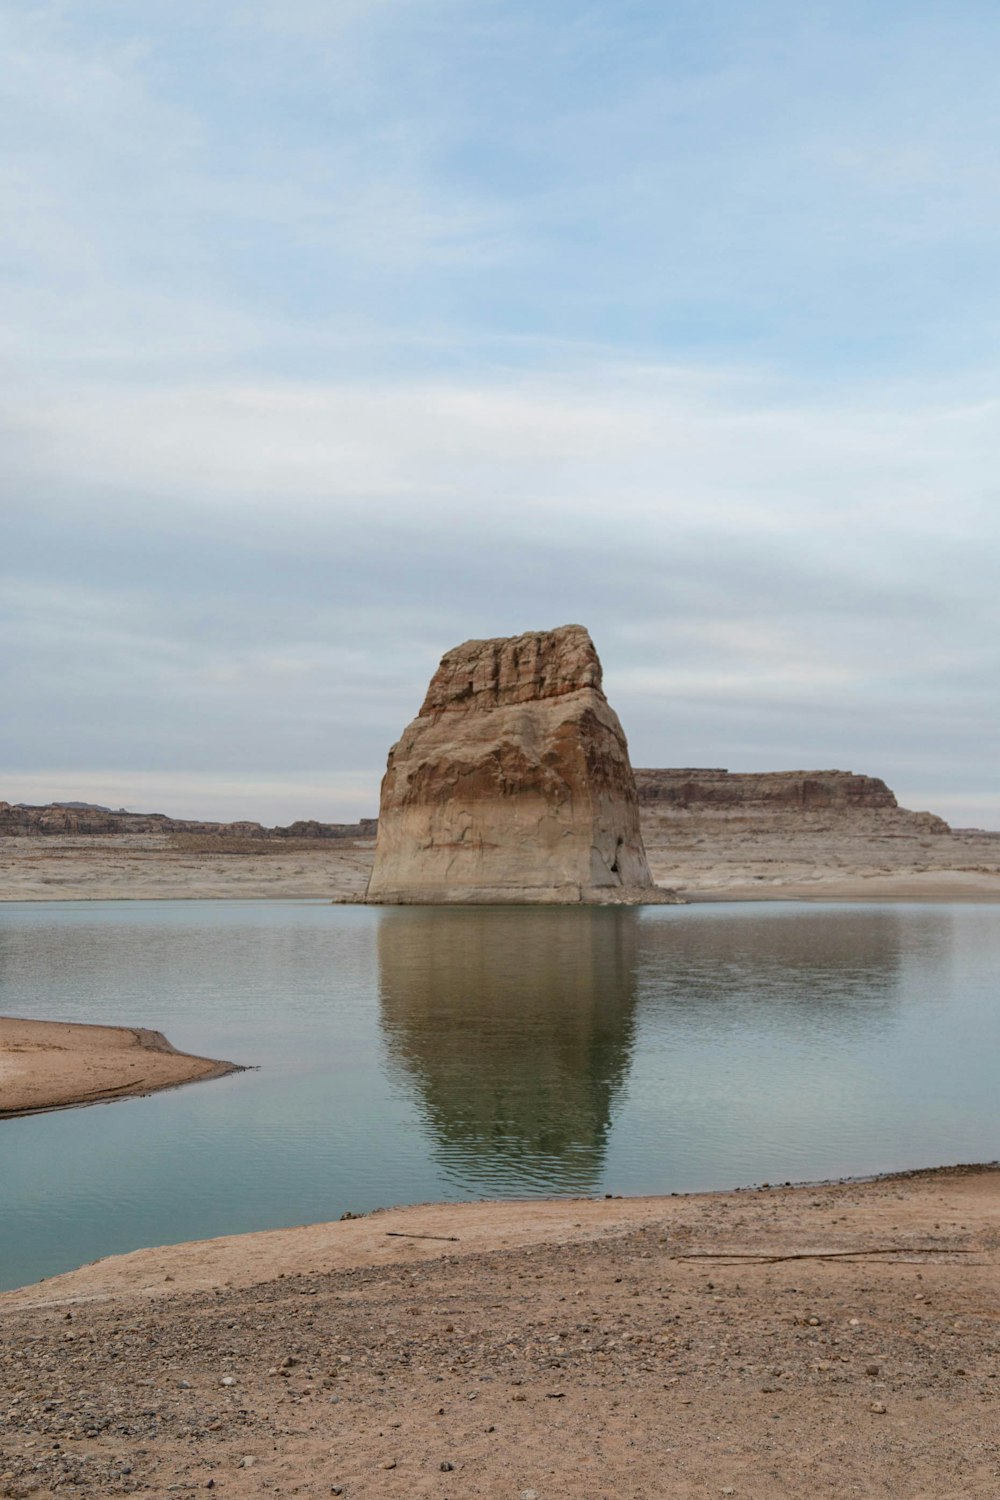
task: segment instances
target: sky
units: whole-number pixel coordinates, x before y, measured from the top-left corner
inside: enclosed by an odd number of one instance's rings
[[[884,777],[905,805],[934,810],[958,826],[1000,827],[1000,90],[1000,11],[993,1],[566,0],[2,0],[0,300],[0,800],[78,799],[190,817],[346,820],[375,813],[386,752],[418,707],[440,654],[461,641],[579,622],[591,629],[636,765],[770,770],[839,768]]]

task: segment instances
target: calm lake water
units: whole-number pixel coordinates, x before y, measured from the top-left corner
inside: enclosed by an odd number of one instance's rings
[[[0,905],[0,1014],[154,1026],[184,1049],[256,1065],[260,1070],[151,1097],[0,1123],[0,1287],[9,1287],[136,1246],[328,1219],[393,1203],[512,1195],[668,1192],[874,1172],[1000,1156],[1000,910],[994,907],[744,905],[629,910],[554,908],[350,908],[317,903],[139,903]]]

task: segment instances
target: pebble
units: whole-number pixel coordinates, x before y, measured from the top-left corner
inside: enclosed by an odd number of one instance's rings
[[[527,1489],[521,1492],[520,1500],[539,1500],[539,1496],[537,1491],[533,1489]]]
[[[232,1375],[228,1375],[221,1378],[221,1385],[225,1387],[232,1387],[236,1385],[236,1380]]]
[[[452,1472],[454,1469],[454,1465],[446,1460],[440,1463],[440,1472]]]
[[[384,1470],[394,1470],[397,1466],[397,1461],[394,1459],[386,1459],[381,1466]]]
[[[871,1376],[877,1376],[880,1372],[880,1366],[875,1363],[870,1363],[865,1366],[865,1374]]]
[[[886,1414],[887,1408],[883,1402],[875,1401],[870,1404],[869,1410],[875,1414]]]

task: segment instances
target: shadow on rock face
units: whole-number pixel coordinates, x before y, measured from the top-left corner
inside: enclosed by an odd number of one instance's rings
[[[637,913],[625,908],[472,908],[386,909],[379,918],[378,946],[381,1023],[392,1063],[417,1095],[440,1161],[462,1190],[483,1192],[592,1191],[599,1184],[614,1100],[629,1068],[635,1028]]]

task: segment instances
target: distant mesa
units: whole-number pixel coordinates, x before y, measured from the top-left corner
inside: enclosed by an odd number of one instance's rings
[[[90,803],[85,801],[66,801],[48,803],[49,807],[105,813],[110,813],[112,809],[103,805]],[[25,808],[31,804],[19,803],[18,807]],[[119,807],[118,812],[123,813],[128,810]]]
[[[718,768],[673,768],[669,769],[637,769],[635,775],[640,801],[678,806],[801,808],[894,809],[898,806],[895,796],[881,779],[836,770],[751,773],[734,773]]]
[[[382,786],[375,859],[366,899],[381,904],[442,903],[572,903],[633,904],[679,899],[653,885],[643,844],[634,779],[623,729],[603,693],[601,664],[588,632],[578,624],[506,638],[467,641],[444,655],[418,714],[391,750]]]
[[[282,840],[375,839],[376,819],[370,818],[349,824],[320,823],[314,820],[301,820],[284,827],[266,827],[254,821],[221,822],[175,819],[163,814],[130,812],[122,808],[117,811],[83,802],[55,802],[44,805],[12,804],[0,800],[0,836],[41,837],[50,836],[151,835],[196,835],[202,838],[278,842]]]
[[[949,824],[930,812],[912,812],[900,807],[894,794],[880,778],[838,770],[735,773],[719,768],[635,769],[638,798],[644,823],[701,819],[708,827],[723,820],[732,825],[741,818],[753,824],[777,828],[791,821],[799,825],[824,821],[845,829],[860,822],[898,826],[930,833],[950,833]]]

